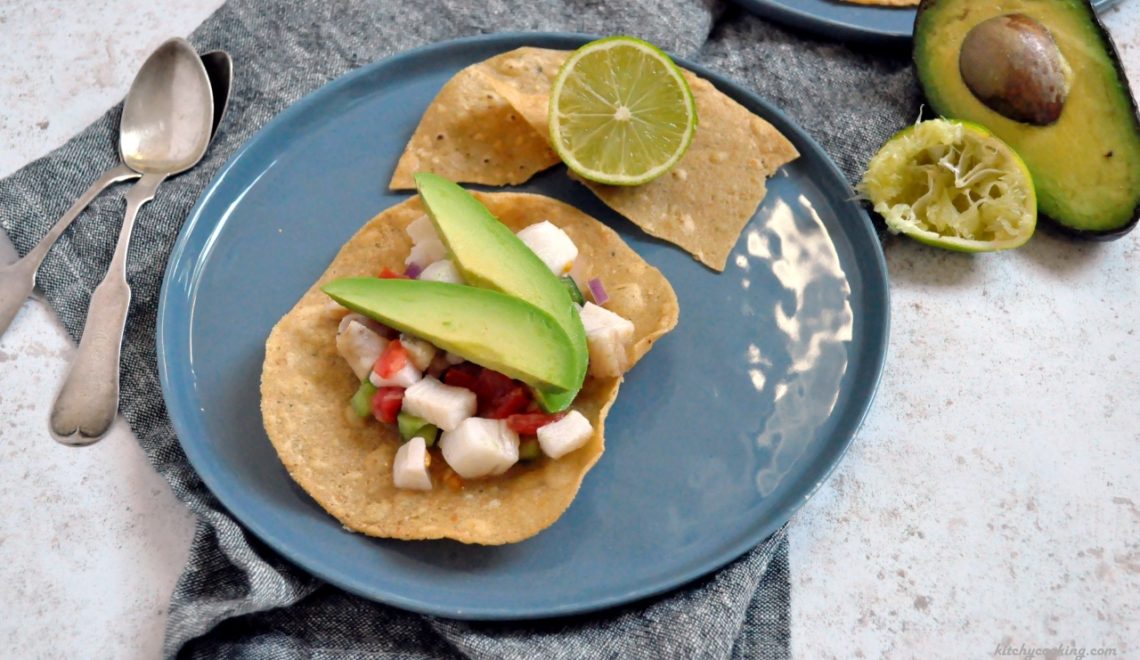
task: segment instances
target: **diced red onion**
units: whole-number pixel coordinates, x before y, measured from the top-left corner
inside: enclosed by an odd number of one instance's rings
[[[405,272],[406,276],[412,279],[417,279],[424,269],[418,263],[412,262],[407,265]]]
[[[593,278],[589,280],[588,285],[595,303],[599,305],[603,305],[610,299],[600,279],[598,278]]]

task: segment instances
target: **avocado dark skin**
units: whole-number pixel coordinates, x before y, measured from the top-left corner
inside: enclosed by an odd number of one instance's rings
[[[1113,42],[1087,0],[1009,0],[999,9],[978,0],[922,0],[916,15],[913,54],[918,77],[931,108],[942,116],[976,122],[990,129],[1020,155],[1031,172],[1038,195],[1040,213],[1066,233],[1092,240],[1109,240],[1121,237],[1140,223],[1140,114]]]

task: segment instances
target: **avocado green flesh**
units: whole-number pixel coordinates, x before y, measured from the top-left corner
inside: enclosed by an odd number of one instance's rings
[[[1040,211],[1064,227],[1090,236],[1113,237],[1130,231],[1140,217],[1140,120],[1117,54],[1088,3],[1078,0],[1004,0],[982,3],[971,0],[923,0],[915,24],[914,58],[922,87],[933,110],[944,116],[972,121],[985,126],[1014,149],[1022,157],[1034,181]],[[966,88],[959,71],[959,52],[963,40],[973,27],[994,16],[1021,12],[1046,26],[1072,70],[1071,89],[1057,123],[1039,127],[1016,122],[987,107]]]
[[[569,337],[573,352],[574,384],[560,393],[538,388],[536,396],[540,405],[548,412],[558,412],[566,409],[572,403],[584,381],[588,364],[588,354],[585,333],[580,316],[565,286],[535,254],[509,228],[494,217],[489,210],[466,190],[447,179],[433,174],[422,173],[415,176],[418,190],[439,234],[452,256],[457,268],[469,284],[494,290],[526,301],[550,314]]]
[[[523,300],[488,289],[429,281],[369,278],[348,278],[331,281],[321,288],[324,292],[345,307],[396,329],[419,337],[475,363],[520,380],[534,387],[561,392],[580,387],[574,348],[565,332],[549,314]]]

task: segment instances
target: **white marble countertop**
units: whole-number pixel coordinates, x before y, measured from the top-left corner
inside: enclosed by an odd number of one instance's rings
[[[899,239],[885,249],[892,281],[892,335],[888,363],[875,404],[846,459],[795,519],[791,528],[792,630],[796,657],[984,657],[1007,644],[1013,649],[1113,649],[1122,658],[1140,654],[1140,282],[1139,230],[1114,243],[1076,243],[1043,232],[1016,252],[973,257],[942,252]],[[122,419],[106,441],[81,451],[56,445],[46,431],[46,413],[73,349],[50,312],[39,302],[29,302],[0,344],[0,643],[0,657],[157,657],[160,648],[167,601],[187,553],[194,521],[148,464]],[[12,56],[0,62],[0,177],[58,146],[122,97],[145,56],[167,36],[190,33],[221,1],[46,0],[36,3],[0,3],[0,40]],[[1131,0],[1105,15],[1135,88],[1140,87],[1140,1]]]

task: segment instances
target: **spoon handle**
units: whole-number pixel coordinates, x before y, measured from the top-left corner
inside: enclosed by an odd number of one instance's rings
[[[106,434],[115,418],[119,397],[119,367],[122,338],[130,303],[131,291],[126,279],[126,261],[133,225],[139,209],[154,197],[155,190],[165,178],[166,174],[145,174],[127,193],[125,215],[114,255],[107,274],[92,295],[81,341],[67,377],[55,401],[50,418],[51,429],[57,440],[64,444],[78,446],[94,443]]]
[[[50,248],[81,212],[107,187],[116,182],[136,177],[140,174],[121,163],[102,174],[74,203],[27,255],[13,263],[5,266],[0,266],[0,336],[2,336],[34,288],[36,272]]]

